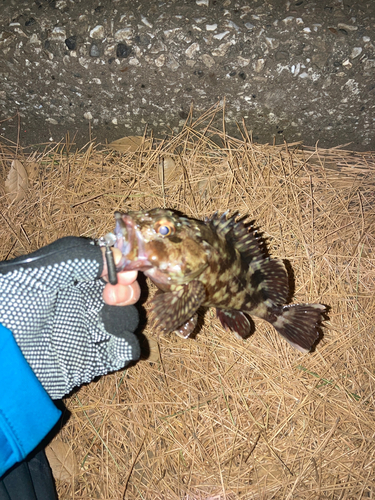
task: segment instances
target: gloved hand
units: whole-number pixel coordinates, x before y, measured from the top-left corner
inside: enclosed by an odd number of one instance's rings
[[[104,268],[102,251],[92,240],[74,237],[65,237],[31,254],[0,263],[0,323],[11,330],[23,354],[39,380],[52,399],[62,398],[76,386],[89,382],[95,377],[125,367],[130,361],[140,359],[140,349],[137,337],[133,333],[138,325],[138,311],[133,305],[122,307],[104,304],[103,295],[105,283],[100,277]],[[111,285],[107,285],[104,295],[107,302],[116,302],[116,288]]]

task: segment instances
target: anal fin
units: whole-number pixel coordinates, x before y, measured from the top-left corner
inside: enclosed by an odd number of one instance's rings
[[[248,338],[251,334],[251,325],[249,320],[244,313],[240,311],[232,310],[224,310],[216,309],[217,315],[222,325],[225,329],[229,329],[235,333],[236,337],[240,339],[244,339]]]

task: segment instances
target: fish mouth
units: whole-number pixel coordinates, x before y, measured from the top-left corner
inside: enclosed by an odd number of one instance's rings
[[[143,237],[132,218],[128,215],[115,212],[115,217],[116,223],[114,232],[116,237],[116,241],[114,247],[119,249],[122,254],[122,258],[116,268],[116,272],[136,270],[144,271],[153,267],[147,257]]]

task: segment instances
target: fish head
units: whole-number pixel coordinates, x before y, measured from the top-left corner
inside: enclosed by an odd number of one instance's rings
[[[116,223],[115,232],[116,240],[115,247],[120,249],[122,257],[117,270],[132,270],[136,269],[142,271],[156,283],[186,283],[195,278],[207,267],[207,250],[200,235],[199,222],[182,216],[172,210],[156,208],[151,210],[129,212],[125,214],[115,212]]]

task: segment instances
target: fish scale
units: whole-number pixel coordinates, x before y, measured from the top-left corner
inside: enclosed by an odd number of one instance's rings
[[[173,210],[154,208],[156,209],[125,213],[116,213],[115,246],[121,250],[122,257],[118,270],[139,270],[144,272],[164,293],[155,296],[152,301],[152,312],[161,329],[174,332],[187,338],[195,328],[198,307],[216,307],[218,317],[225,329],[232,330],[238,338],[247,339],[252,331],[248,315],[256,316],[267,321],[294,347],[303,352],[309,351],[319,338],[319,329],[326,307],[321,304],[285,304],[289,295],[288,275],[283,262],[268,256],[264,243],[254,226],[254,222],[248,222],[246,217],[239,217],[238,211],[231,215],[227,212],[221,215],[217,213],[203,221],[184,216]]]

